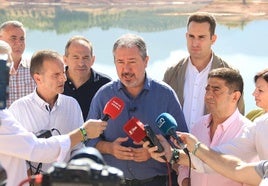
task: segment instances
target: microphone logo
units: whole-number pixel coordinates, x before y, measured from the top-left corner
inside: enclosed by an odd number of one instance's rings
[[[104,121],[108,121],[111,117],[111,119],[115,119],[122,111],[124,107],[124,101],[117,97],[114,97],[108,101],[105,106],[103,112],[105,114],[103,118],[101,119]]]
[[[157,124],[158,128],[162,128],[163,124],[164,126],[166,122],[164,118],[160,117],[157,121]]]
[[[128,134],[133,135],[137,129],[137,126],[135,126],[129,130],[128,133]]]
[[[120,99],[120,104],[118,100],[119,99],[114,99],[116,98],[112,99],[111,105],[116,109],[119,111],[121,111],[123,106],[122,102],[121,101]]]

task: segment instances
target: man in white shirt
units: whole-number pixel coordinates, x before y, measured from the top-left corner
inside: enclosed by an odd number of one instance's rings
[[[81,126],[83,122],[82,112],[78,103],[74,98],[61,94],[64,89],[64,84],[66,80],[64,64],[62,57],[57,52],[46,50],[42,51],[39,51],[34,54],[31,60],[30,73],[36,84],[36,89],[30,94],[15,101],[9,108],[10,111],[13,115],[26,130],[30,132],[36,133],[42,130],[50,130],[53,135],[67,134],[69,132]],[[35,163],[30,163],[30,170],[33,175],[42,171],[46,171],[52,165],[43,165]],[[69,160],[69,156],[67,156],[65,161]],[[74,148],[76,149],[82,147],[82,146]]]
[[[66,135],[54,136],[48,139],[39,139],[32,133],[25,130],[14,118],[9,111],[5,109],[6,101],[6,89],[8,86],[8,73],[7,62],[11,66],[12,62],[11,49],[8,43],[0,40],[0,63],[1,67],[0,80],[0,152],[0,162],[7,173],[7,186],[17,186],[21,181],[27,177],[25,160],[29,160],[38,162],[42,161],[48,163],[56,161],[63,161],[70,148],[71,148],[88,138],[95,138],[102,134],[107,125],[107,122],[93,120],[89,120],[83,124],[83,125],[80,129],[76,129]]]
[[[189,132],[195,122],[202,116],[210,112],[205,108],[204,98],[205,94],[205,88],[207,81],[208,74],[212,69],[225,67],[230,68],[229,64],[223,60],[213,52],[212,47],[217,40],[217,36],[215,32],[216,28],[216,20],[213,15],[205,12],[197,12],[189,16],[187,23],[187,31],[185,35],[187,43],[187,47],[189,54],[189,56],[180,60],[180,61],[167,69],[164,75],[163,81],[170,85],[175,91],[181,104],[187,125]],[[244,105],[243,94],[239,101],[238,107],[240,112],[244,115]]]

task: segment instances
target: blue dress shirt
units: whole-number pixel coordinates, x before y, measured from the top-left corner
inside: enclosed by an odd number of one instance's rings
[[[88,142],[87,146],[95,146],[98,141],[103,140],[112,142],[119,137],[125,137],[128,135],[123,131],[123,127],[127,122],[127,121],[133,117],[137,118],[144,124],[149,124],[156,134],[161,133],[155,122],[156,119],[161,113],[166,112],[171,114],[176,120],[178,124],[178,131],[188,132],[188,131],[184,117],[180,104],[173,89],[165,83],[161,81],[157,81],[146,77],[143,89],[138,96],[134,98],[128,94],[123,84],[119,80],[110,82],[99,89],[92,101],[87,119],[100,119],[104,117],[103,110],[105,105],[114,96],[118,97],[124,101],[125,106],[121,114],[117,118],[108,120],[108,125],[103,134],[104,139],[100,138],[93,139]],[[151,158],[144,162],[138,162],[126,160],[120,160],[109,154],[102,154],[107,164],[121,169],[124,173],[125,178],[130,179],[138,179],[140,180],[150,178],[159,175],[167,175],[167,168],[165,163],[161,163]],[[138,147],[133,142],[131,138],[120,145],[131,147]]]

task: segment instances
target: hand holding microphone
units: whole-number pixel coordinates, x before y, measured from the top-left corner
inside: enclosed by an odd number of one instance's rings
[[[167,113],[163,113],[159,115],[156,120],[157,125],[164,135],[169,135],[173,137],[176,141],[179,146],[179,148],[183,149],[183,150],[186,154],[190,154],[189,153],[188,149],[187,149],[185,144],[183,143],[181,139],[176,133],[177,124],[176,121],[173,116]]]
[[[134,117],[128,121],[124,126],[123,128],[126,134],[134,141],[138,143],[142,141],[149,141],[151,147],[155,146],[159,147],[158,148],[157,152],[163,152],[164,150],[163,146],[161,144],[157,138],[155,134],[149,125],[145,125],[140,121],[136,118]]]
[[[122,111],[124,107],[124,103],[121,99],[117,97],[113,97],[107,102],[104,108],[103,113],[105,114],[101,121],[99,120],[95,120],[89,119],[91,120],[86,121],[80,129],[84,137],[84,141],[88,140],[86,139],[89,138],[96,138],[103,134],[103,132],[106,128],[107,126],[107,122],[110,118],[115,119]]]

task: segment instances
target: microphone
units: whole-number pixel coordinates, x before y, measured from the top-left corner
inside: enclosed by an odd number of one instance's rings
[[[103,111],[104,115],[104,118],[103,116],[102,121],[108,121],[111,117],[111,119],[115,119],[122,111],[124,107],[124,101],[117,97],[114,97],[110,99],[106,104]]]
[[[177,124],[176,121],[173,116],[168,113],[163,113],[159,115],[156,120],[157,125],[164,135],[169,135],[173,137],[176,141],[181,149],[187,154],[189,153],[188,148],[187,150],[186,146],[181,139],[176,133]]]
[[[142,141],[149,141],[150,143],[149,145],[150,147],[157,146],[158,148],[157,152],[163,152],[164,150],[163,146],[161,144],[157,138],[155,134],[149,125],[144,125],[141,121],[134,117],[133,117],[124,125],[123,129],[128,136],[134,141],[138,143]]]

